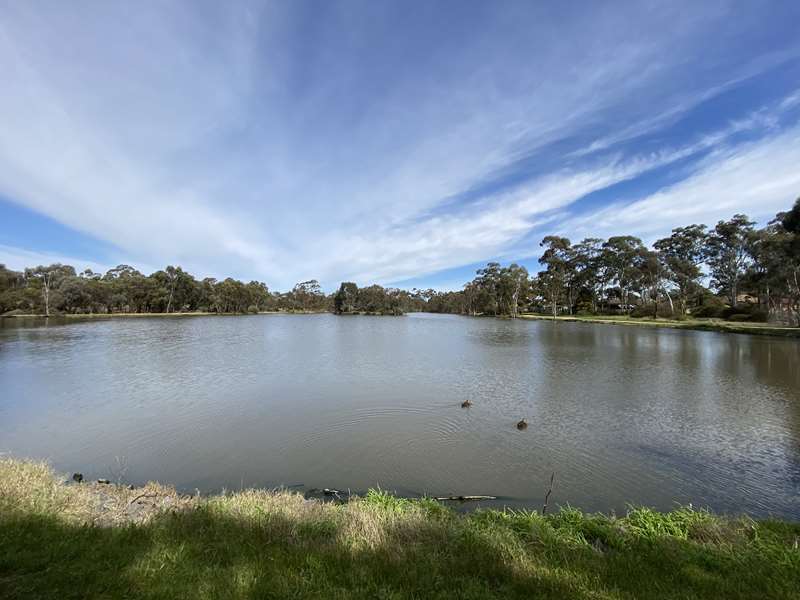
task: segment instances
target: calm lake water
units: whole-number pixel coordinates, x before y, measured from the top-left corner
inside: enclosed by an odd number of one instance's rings
[[[333,315],[143,318],[61,322],[0,320],[0,453],[48,459],[61,471],[139,483],[153,479],[200,491],[296,485],[299,490],[328,487],[356,492],[377,486],[405,495],[488,494],[507,506],[541,507],[552,471],[556,473],[551,505],[567,503],[588,510],[624,512],[628,502],[666,509],[688,502],[722,511],[800,518],[800,342],[789,339],[618,326],[412,314],[404,317],[337,317]],[[531,425],[523,432],[514,425],[523,416]],[[466,398],[474,403],[468,410],[459,406]]]

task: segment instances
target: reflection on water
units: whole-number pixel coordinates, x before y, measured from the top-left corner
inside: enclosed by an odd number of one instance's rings
[[[361,490],[378,485],[405,494],[491,494],[514,506],[540,507],[552,470],[557,472],[553,500],[590,510],[623,511],[629,502],[668,508],[687,501],[721,510],[800,518],[800,343],[789,339],[591,324],[414,315],[402,317],[265,316],[119,319],[75,322],[0,320],[0,453],[49,458],[62,471],[80,470],[90,477],[121,475],[134,483],[156,478],[186,489],[216,490],[225,487],[295,485]],[[513,426],[523,416],[531,426],[522,433]],[[474,402],[470,409],[459,408],[465,398]]]

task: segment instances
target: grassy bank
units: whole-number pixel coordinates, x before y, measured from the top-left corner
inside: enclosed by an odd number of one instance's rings
[[[180,496],[167,487],[152,484],[140,489],[98,484],[65,484],[43,463],[0,459],[0,598],[604,598],[796,598],[800,583],[800,524],[725,518],[685,508],[662,514],[639,508],[620,518],[584,514],[572,509],[544,516],[531,512],[478,511],[462,516],[430,500],[408,501],[376,491],[345,504],[325,504],[288,492],[247,491],[205,498]]]
[[[520,316],[520,318],[539,320],[577,322],[658,327],[732,333],[739,333],[788,337],[800,337],[800,328],[794,327],[785,327],[762,323],[748,323],[727,321],[719,319],[693,319],[689,318],[681,320],[663,318],[619,316],[614,315],[592,316],[581,315],[552,317],[545,315],[528,313]]]

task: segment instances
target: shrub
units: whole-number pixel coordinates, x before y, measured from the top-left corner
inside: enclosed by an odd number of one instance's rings
[[[691,316],[698,318],[722,318],[725,307],[709,304],[707,304],[692,310]]]
[[[247,309],[247,312],[251,314],[256,314],[260,311],[258,311],[258,307],[254,305],[250,305]]]
[[[753,322],[766,322],[768,319],[768,313],[762,309],[758,305],[748,304],[745,304],[734,307],[727,307],[722,313],[722,317],[728,320],[738,322],[750,321]]]
[[[747,322],[751,321],[751,315],[744,313],[734,313],[727,317],[727,320],[734,322]]]
[[[638,305],[630,314],[630,316],[638,318],[643,317],[653,317],[653,304],[647,304],[645,305]],[[672,318],[675,316],[672,312],[669,303],[659,303],[658,308],[658,318]]]

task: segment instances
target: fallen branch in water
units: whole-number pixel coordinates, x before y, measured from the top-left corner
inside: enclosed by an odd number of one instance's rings
[[[544,504],[542,510],[542,515],[545,514],[548,507],[549,498],[552,492],[555,472],[553,471],[551,475],[550,482],[550,486],[545,497]]]
[[[438,501],[467,501],[490,500],[495,500],[497,496],[481,495],[460,495],[458,496],[438,497],[434,498]]]

